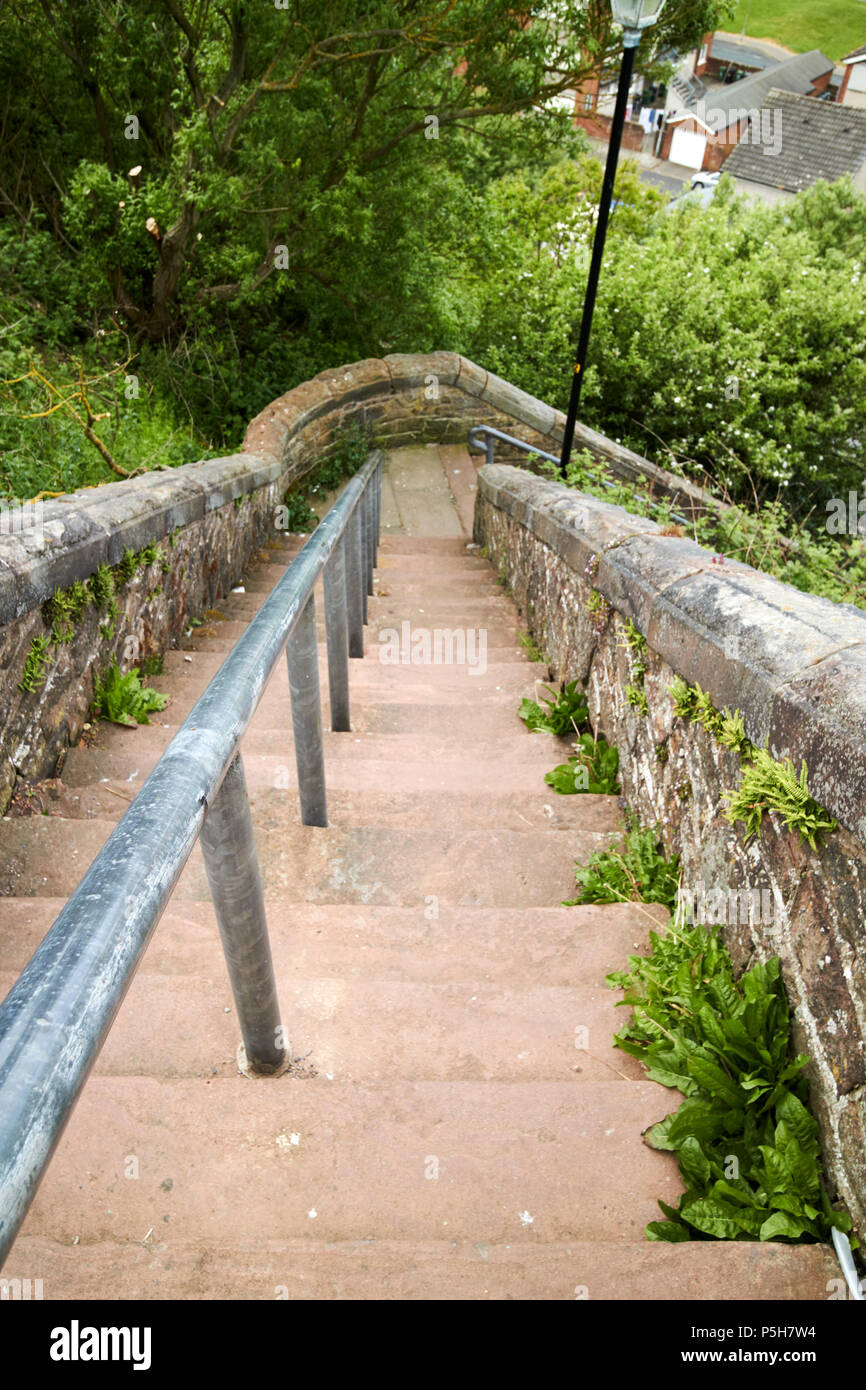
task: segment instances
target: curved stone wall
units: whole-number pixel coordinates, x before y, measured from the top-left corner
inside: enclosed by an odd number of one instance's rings
[[[250,423],[241,453],[81,491],[39,505],[5,511],[0,520],[0,814],[6,811],[18,778],[33,781],[60,772],[65,749],[78,737],[93,698],[93,673],[117,658],[123,669],[175,643],[190,621],[205,612],[239,579],[255,550],[265,543],[284,493],[329,454],[337,427],[363,420],[386,448],[425,441],[464,442],[471,424],[489,423],[556,453],[563,434],[564,415],[456,354],[435,353],[370,359],[325,372],[278,398]],[[139,570],[117,595],[117,618],[107,624],[105,612],[87,609],[67,643],[51,643],[43,680],[32,691],[19,688],[34,642],[51,641],[41,606],[57,592],[90,578],[101,564],[116,565],[125,553],[156,543],[164,551],[156,563]],[[617,477],[647,476],[659,493],[670,492],[683,505],[700,506],[702,493],[592,431],[580,430],[578,442],[594,450]]]

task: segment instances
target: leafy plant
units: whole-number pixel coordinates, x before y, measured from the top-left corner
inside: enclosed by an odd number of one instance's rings
[[[679,858],[675,855],[668,861],[653,828],[640,829],[633,820],[628,826],[623,847],[592,854],[586,866],[576,866],[575,877],[581,888],[580,895],[564,905],[580,905],[586,903],[607,903],[637,901],[662,903],[672,910],[676,901],[679,877]]]
[[[80,581],[75,581],[68,588],[56,591],[42,606],[42,614],[45,625],[51,629],[51,641],[56,645],[65,645],[72,641],[76,624],[90,603],[90,594],[86,585]]]
[[[283,499],[283,505],[286,513],[283,522],[284,528],[289,532],[295,534],[305,534],[315,529],[319,522],[319,518],[317,514],[310,506],[303,492],[291,491],[286,493]]]
[[[633,1007],[632,1021],[614,1037],[617,1047],[641,1060],[650,1078],[686,1096],[679,1108],[647,1131],[648,1144],[676,1154],[685,1189],[676,1207],[658,1201],[666,1220],[650,1222],[645,1231],[650,1240],[681,1242],[696,1239],[826,1241],[832,1228],[851,1231],[850,1218],[832,1208],[821,1181],[821,1163],[817,1124],[806,1107],[807,1089],[802,1070],[809,1058],[789,1054],[789,1009],[777,957],[753,967],[736,982],[730,957],[716,931],[672,921],[665,933],[650,932],[650,955],[629,957],[628,969],[608,975],[608,984],[626,990],[622,1004]]]
[[[564,686],[559,693],[547,685],[541,688],[549,693],[540,696],[541,704],[527,698],[522,699],[518,714],[530,730],[549,732],[561,737],[573,731],[579,732],[588,719],[588,707],[584,693],[578,687],[578,683],[574,681]]]
[[[114,576],[110,567],[103,563],[97,569],[88,582],[92,602],[97,609],[107,608],[111,617],[116,616],[116,606],[114,602],[115,588]]]
[[[524,633],[520,632],[518,636],[519,643],[531,661],[539,663],[544,661],[544,654],[537,645],[531,633]]]
[[[743,761],[754,759],[755,747],[747,737],[742,714],[738,710],[732,714],[726,705],[723,711],[721,724],[716,735],[718,742],[724,747],[739,754]]]
[[[50,663],[50,641],[45,635],[38,635],[32,639],[18,687],[21,691],[28,693],[36,693],[37,689],[44,683],[48,667]]]
[[[747,838],[758,833],[765,813],[774,812],[784,820],[788,831],[798,831],[802,841],[808,842],[812,849],[817,849],[817,834],[833,832],[839,823],[809,795],[806,763],[802,761],[799,779],[790,758],[778,763],[766,749],[756,749],[753,762],[746,766],[741,784],[736,790],[725,790],[730,803],[725,818],[732,824],[742,820],[745,824]]]
[[[581,792],[609,795],[617,795],[620,791],[618,780],[619,753],[617,748],[608,744],[604,738],[595,738],[590,731],[579,735],[576,754],[544,776],[544,781],[560,794],[573,794]]]
[[[649,712],[649,707],[645,689],[641,686],[632,683],[627,686],[625,690],[626,698],[628,704],[636,708],[641,715],[648,716]]]
[[[95,675],[93,709],[98,716],[109,721],[132,727],[150,723],[148,716],[151,712],[162,710],[168,702],[169,697],[141,684],[137,667],[122,675],[115,659],[102,680]]]

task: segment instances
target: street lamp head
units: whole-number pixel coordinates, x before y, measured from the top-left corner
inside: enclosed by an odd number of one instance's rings
[[[635,47],[639,44],[641,31],[655,24],[658,20],[666,0],[610,0],[614,21],[623,27],[623,47]]]

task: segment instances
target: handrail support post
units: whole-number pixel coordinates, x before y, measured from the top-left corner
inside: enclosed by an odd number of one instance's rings
[[[200,840],[242,1036],[248,1070],[265,1076],[282,1072],[289,1061],[281,1021],[257,856],[241,754],[236,752],[202,827]]]

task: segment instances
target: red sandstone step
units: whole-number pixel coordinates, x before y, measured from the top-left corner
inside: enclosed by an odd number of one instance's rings
[[[314,974],[354,979],[457,983],[471,979],[491,985],[570,986],[583,977],[601,981],[608,972],[625,967],[629,954],[646,952],[649,931],[668,919],[660,905],[626,904],[570,907],[534,907],[529,911],[511,908],[450,907],[434,903],[412,908],[350,904],[282,903],[268,900],[267,913],[278,979],[307,978]],[[140,971],[172,976],[208,974],[218,978],[225,965],[211,902],[170,903],[144,956]],[[0,898],[0,969],[13,976],[19,974],[60,911],[66,899],[42,898]]]
[[[491,783],[491,764],[467,755],[463,761],[435,765],[429,761],[396,763],[386,759],[328,757],[325,780],[330,791],[353,793],[380,792],[388,786],[394,794],[472,796]],[[72,749],[63,769],[64,783],[72,788],[95,785],[103,780],[119,791],[135,795],[163,751],[159,746],[128,746],[119,743],[99,750]],[[250,794],[297,787],[292,744],[285,742],[282,747],[272,748],[268,755],[244,752],[245,777]],[[543,782],[549,764],[545,760],[495,767],[496,793],[511,797],[521,793],[528,796],[543,795],[548,805],[555,794]]]
[[[378,551],[383,555],[421,555],[456,556],[478,554],[479,547],[471,545],[469,541],[458,538],[438,538],[419,536],[410,536],[397,533],[381,534]]]
[[[418,764],[427,769],[423,785],[476,791],[489,784],[491,768],[497,770],[497,787],[505,791],[544,787],[544,774],[567,757],[571,747],[567,741],[542,732],[528,733],[515,719],[516,731],[498,738],[474,740],[461,735],[435,737],[425,733],[323,732],[326,779],[332,768],[339,787],[342,764],[353,766],[359,761],[392,764],[397,777],[404,766]],[[99,747],[78,746],[70,750],[63,767],[63,780],[70,785],[95,782],[102,776],[129,776],[137,768],[139,780],[155,764],[176,734],[185,714],[182,707],[175,721],[129,729],[114,725],[99,729]],[[276,701],[269,713],[284,712],[283,720],[254,721],[242,742],[243,757],[264,756],[279,760],[294,758],[294,744],[289,705]],[[508,779],[521,768],[533,768],[533,775],[515,786]],[[386,773],[379,789],[393,785]],[[476,782],[465,783],[469,770],[477,776]],[[403,789],[411,790],[411,783],[398,782]],[[173,716],[170,705],[161,714]]]
[[[380,785],[350,790],[331,781],[327,791],[328,816],[335,826],[357,823],[395,826],[420,825],[448,827],[458,823],[480,829],[522,830],[545,828],[570,834],[581,827],[614,832],[619,822],[618,806],[613,798],[597,796],[556,796],[539,780],[531,792],[498,793],[494,799],[482,793],[408,789],[400,790],[392,784],[392,791],[381,791],[381,783],[391,764],[377,764],[375,769]],[[259,766],[245,765],[249,795],[256,825],[266,828],[299,822],[299,805],[294,764],[261,758]],[[117,822],[126,812],[134,798],[141,776],[132,785],[120,777],[73,788],[68,786],[56,799],[49,802],[51,813],[70,820],[95,819]],[[406,781],[418,779],[425,769],[416,765],[401,769]],[[373,768],[364,765],[357,780],[373,783]]]
[[[603,977],[567,987],[506,987],[473,981],[443,984],[326,977],[303,978],[276,970],[281,1012],[294,1057],[342,1081],[364,1084],[404,1081],[570,1081],[574,1083],[641,1081],[644,1071],[637,1060],[612,1048],[612,1033],[627,1021],[616,1013],[617,994],[605,987]],[[225,966],[219,959],[207,975],[137,973],[94,1070],[101,1075],[158,1077],[236,1076],[240,1034]],[[0,999],[13,987],[15,975],[0,974]]]
[[[352,658],[349,664],[351,708],[359,710],[368,703],[398,702],[428,705],[485,709],[478,717],[484,720],[491,709],[517,711],[522,697],[536,698],[541,684],[547,684],[547,667],[540,663],[488,662],[484,674],[470,675],[468,667],[441,665],[391,665]],[[147,682],[168,693],[174,688],[170,680],[179,676],[183,681],[198,680],[202,691],[224,663],[226,652],[170,652],[166,654],[163,674],[147,678]],[[268,689],[285,688],[288,679],[285,664],[281,658],[272,674]],[[326,707],[328,694],[327,663],[320,657],[319,672],[321,697]],[[370,651],[371,643],[368,635],[365,650]]]
[[[4,1272],[8,1278],[27,1278],[33,1269],[43,1271],[44,1300],[100,1300],[110,1288],[112,1298],[123,1300],[393,1300],[650,1301],[743,1300],[824,1301],[838,1286],[839,1268],[830,1247],[748,1242],[694,1242],[676,1245],[646,1242],[511,1242],[496,1246],[477,1240],[398,1241],[371,1239],[343,1242],[228,1239],[206,1242],[175,1239],[164,1223],[143,1242],[106,1241],[74,1247],[43,1236],[20,1236]]]
[[[425,829],[351,825],[324,829],[293,824],[276,831],[257,829],[256,844],[266,894],[292,901],[381,903],[402,906],[424,905],[429,897],[453,906],[555,906],[576,893],[572,863],[608,846],[610,834],[581,829],[571,839],[568,854],[560,836],[544,831],[468,830],[459,826]],[[38,817],[2,823],[0,889],[4,895],[57,897],[71,894],[114,826],[109,822]],[[176,902],[209,897],[201,854],[197,845],[175,889]]]
[[[340,1082],[321,1073],[314,1077],[255,1080],[216,1077],[160,1081],[152,1078],[91,1076],[22,1229],[25,1234],[67,1241],[145,1240],[149,1231],[171,1240],[281,1239],[422,1241],[443,1238],[513,1245],[568,1241],[638,1241],[647,1222],[658,1217],[657,1198],[675,1203],[681,1185],[674,1156],[649,1149],[640,1138],[671,1096],[652,1082],[494,1081],[393,1081],[379,1085]],[[137,1159],[139,1178],[127,1178],[130,1155]]]

